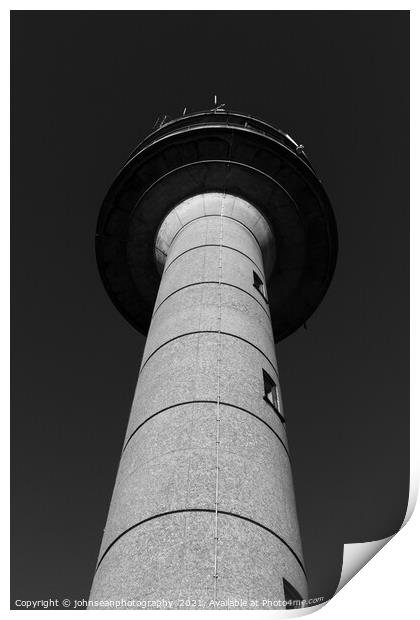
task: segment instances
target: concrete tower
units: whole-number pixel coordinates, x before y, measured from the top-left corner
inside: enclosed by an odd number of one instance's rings
[[[184,605],[211,609],[226,599],[256,600],[258,609],[264,599],[285,600],[307,598],[307,585],[296,510],[276,356],[275,343],[300,327],[318,306],[330,283],[336,260],[336,227],[328,199],[303,150],[289,136],[257,119],[218,109],[186,116],[161,126],[138,146],[120,172],[107,195],[100,214],[97,233],[97,258],[103,282],[117,308],[147,339],[118,472],[91,593],[91,601],[107,600],[170,601],[174,609]]]

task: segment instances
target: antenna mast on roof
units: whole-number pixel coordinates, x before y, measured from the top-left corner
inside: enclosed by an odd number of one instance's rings
[[[215,107],[211,110],[216,112],[219,111],[224,111],[225,105],[224,103],[220,104],[217,104],[217,96],[215,93],[214,98],[214,103]]]

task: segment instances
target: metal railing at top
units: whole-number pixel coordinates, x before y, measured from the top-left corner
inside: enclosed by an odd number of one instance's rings
[[[178,117],[172,120],[165,120],[169,117],[165,115],[157,128],[145,137],[135,148],[130,154],[125,163],[129,161],[139,152],[162,137],[178,130],[184,129],[197,128],[211,124],[220,125],[224,124],[228,126],[237,127],[252,130],[260,135],[264,135],[270,137],[284,145],[295,153],[313,170],[313,169],[303,149],[304,147],[295,142],[288,134],[255,117],[237,112],[214,108],[216,109],[196,112]]]

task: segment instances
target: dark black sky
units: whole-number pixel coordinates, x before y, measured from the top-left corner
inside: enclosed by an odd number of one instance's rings
[[[12,292],[13,298],[12,599],[81,598],[88,596],[135,385],[144,339],[121,317],[106,296],[95,264],[94,237],[99,206],[116,172],[134,146],[152,127],[159,113],[177,114],[212,107],[214,92],[227,107],[263,118],[303,143],[328,192],[336,214],[340,245],[336,275],[325,299],[307,326],[277,346],[304,548],[312,597],[331,594],[340,578],[342,543],[383,538],[397,530],[405,513],[408,484],[408,304],[409,12],[388,11],[362,12],[67,12],[12,12]]]

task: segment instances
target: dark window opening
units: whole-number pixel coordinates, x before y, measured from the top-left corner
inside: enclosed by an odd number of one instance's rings
[[[301,603],[303,599],[299,593],[287,580],[283,578],[284,595],[284,599],[286,602],[285,609],[297,609],[302,607]]]
[[[266,299],[265,290],[264,284],[263,281],[255,271],[253,271],[253,284],[256,289],[260,292],[262,296]]]
[[[264,394],[264,399],[273,407],[283,423],[286,422],[280,412],[278,393],[277,385],[276,384],[267,372],[263,368]]]

